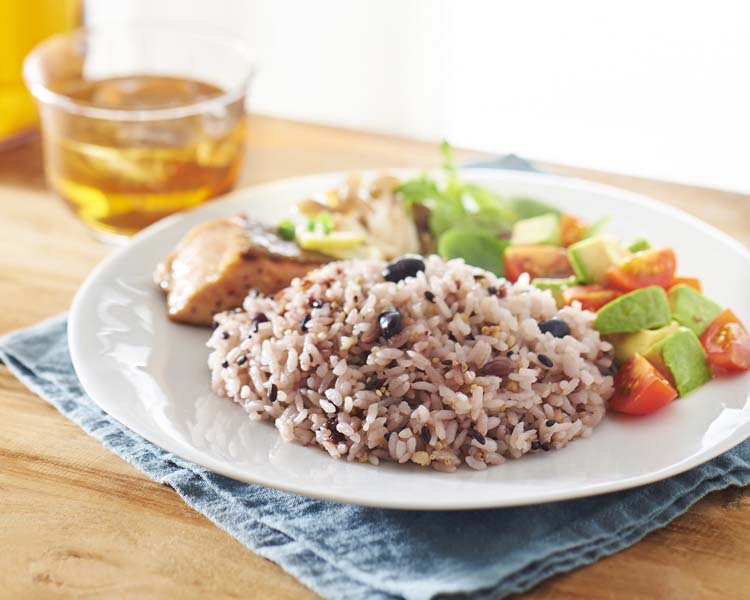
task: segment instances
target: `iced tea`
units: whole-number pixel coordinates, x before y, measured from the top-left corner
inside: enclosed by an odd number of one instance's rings
[[[97,118],[74,113],[60,115],[45,136],[45,162],[50,183],[86,224],[101,231],[114,234],[131,234],[173,212],[198,205],[207,199],[231,188],[237,176],[243,154],[244,128],[242,98],[220,110],[165,119],[138,121]],[[119,111],[149,111],[174,108],[199,103],[222,95],[224,91],[210,83],[175,77],[141,75],[69,83],[51,88],[56,92],[73,100],[80,105]]]

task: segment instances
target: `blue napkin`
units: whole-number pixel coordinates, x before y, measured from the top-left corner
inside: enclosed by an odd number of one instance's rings
[[[68,352],[65,315],[0,338],[0,359],[26,385],[103,444],[156,481],[171,486],[190,505],[255,552],[275,562],[325,598],[426,599],[437,597],[499,598],[528,589],[550,576],[590,563],[633,544],[653,530],[665,525],[709,492],[733,485],[750,485],[750,439],[707,464],[670,479],[636,489],[592,498],[528,507],[455,512],[428,512],[385,510],[320,501],[228,479],[175,456],[151,444],[104,413],[87,397],[76,377]]]

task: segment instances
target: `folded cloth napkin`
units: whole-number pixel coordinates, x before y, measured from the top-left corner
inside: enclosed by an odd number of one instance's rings
[[[425,599],[439,597],[501,598],[530,588],[548,577],[594,561],[630,545],[675,518],[707,493],[733,485],[750,485],[750,440],[700,467],[658,483],[618,493],[571,501],[515,508],[450,512],[431,512],[384,510],[322,501],[239,482],[218,475],[160,449],[109,417],[86,395],[75,374],[68,351],[65,315],[0,338],[0,359],[25,384],[103,444],[156,481],[171,486],[188,503],[253,551],[275,562],[325,598]]]

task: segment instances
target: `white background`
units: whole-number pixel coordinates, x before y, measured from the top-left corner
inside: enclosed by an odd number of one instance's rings
[[[750,3],[742,1],[642,0],[616,1],[572,0],[491,1],[487,0],[136,0],[115,3],[109,0],[86,0],[87,20],[91,23],[154,16],[196,21],[241,35],[258,55],[259,74],[252,93],[251,106],[256,112],[433,140],[448,138],[453,144],[496,152],[513,152],[537,159],[734,190],[750,193]]]

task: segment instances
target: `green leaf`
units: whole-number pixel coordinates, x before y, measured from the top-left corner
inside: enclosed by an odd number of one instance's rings
[[[612,218],[608,215],[599,219],[589,226],[585,232],[583,236],[584,239],[592,237],[599,234],[609,221]]]
[[[447,140],[443,140],[440,145],[440,149],[443,160],[442,167],[446,174],[447,175],[451,175],[456,173],[456,169],[453,154],[452,148]]]
[[[515,212],[517,220],[540,216],[549,213],[561,214],[561,211],[549,205],[535,199],[526,197],[518,197],[511,200],[511,209]]]
[[[457,258],[463,258],[469,264],[489,271],[500,277],[504,276],[503,253],[509,242],[497,238],[485,232],[474,229],[462,229],[454,228],[441,235],[438,241],[438,254],[446,259]]]
[[[441,194],[435,181],[424,173],[417,178],[405,181],[398,186],[397,191],[402,194],[403,198],[407,205],[424,202],[426,200],[436,200],[440,198]]]
[[[289,219],[285,219],[280,222],[277,229],[279,236],[288,241],[293,241],[295,238],[295,226],[294,222]]]

